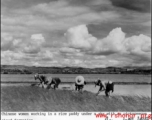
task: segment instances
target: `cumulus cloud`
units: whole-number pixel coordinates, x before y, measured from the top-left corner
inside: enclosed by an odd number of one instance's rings
[[[123,44],[125,39],[125,34],[126,33],[122,32],[121,28],[116,28],[112,30],[106,38],[100,39],[95,43],[95,46],[93,46],[93,53],[96,54],[96,53],[99,54],[112,54],[118,52],[124,52],[124,48]]]
[[[103,59],[107,57],[102,55],[100,56],[94,56],[95,59]]]
[[[107,55],[119,53],[120,54],[130,54],[139,55],[145,57],[147,56],[150,60],[150,58],[148,57],[151,52],[151,38],[145,35],[133,36],[127,38],[125,37],[125,33],[120,29],[122,28],[116,28],[111,31],[108,35],[108,36],[102,39],[98,39],[90,34],[89,33],[87,28],[86,25],[82,25],[78,26],[68,29],[65,35],[68,41],[68,44],[70,47],[79,49],[82,51],[84,51],[89,54]]]
[[[38,53],[45,42],[45,39],[42,34],[35,34],[31,35],[31,38],[30,39],[24,40],[20,38],[16,38],[12,35],[8,33],[2,33],[1,40],[1,50],[4,51],[10,50],[15,51],[15,50],[20,51],[22,51],[26,53]]]
[[[50,64],[56,63],[55,61],[57,60],[53,60],[54,55],[53,54],[50,50],[46,49],[43,49],[37,53],[33,54],[23,53],[22,51],[18,51],[18,52],[8,50],[6,51],[2,51],[1,54],[1,63],[4,64],[10,64],[14,65],[12,64],[28,65],[35,65],[35,63],[39,63],[41,65],[42,62],[44,66],[47,63],[52,63]]]
[[[124,45],[124,46],[126,50],[129,54],[138,56],[143,59],[147,60],[151,60],[151,38],[147,36],[140,34],[142,35],[137,36],[133,36],[129,38],[126,38]]]
[[[8,33],[3,33],[2,31],[1,36],[1,49],[2,51],[13,50],[19,47],[19,46],[22,41],[21,39],[17,39],[13,38],[13,36],[12,35]]]
[[[51,61],[53,58],[53,54],[49,51],[51,50],[41,50],[37,55],[37,60],[46,61]]]
[[[83,61],[78,59],[76,59],[75,61],[74,59],[74,64],[77,65],[81,64],[82,62],[83,64]]]
[[[12,40],[13,40],[13,37],[11,36],[7,33],[1,33],[1,50],[10,48]]]
[[[58,63],[63,66],[71,66],[71,67],[75,66],[79,66],[86,67],[83,60],[79,59],[74,58],[76,59],[66,58],[65,59],[59,60]]]
[[[12,41],[13,37],[7,33],[1,33],[2,40],[3,40],[1,44],[6,44],[3,42],[8,42]]]
[[[124,45],[127,50],[127,51],[132,52],[136,52],[140,53],[145,52],[151,52],[151,41],[150,37],[146,36],[141,34],[142,35],[137,36],[133,36],[128,38],[127,37],[125,43],[124,44],[126,45]]]
[[[23,57],[24,55],[20,52],[18,52],[18,53],[7,50],[8,51],[3,51],[1,55],[2,58],[4,58],[8,57],[10,60],[15,59],[19,59]]]
[[[148,36],[144,36],[147,35],[151,36],[150,29],[151,23],[150,13],[146,11],[150,9],[142,4],[141,0],[139,4],[137,2],[131,5],[131,8],[133,5],[133,10],[136,6],[142,9],[133,11],[130,15],[130,6],[122,6],[125,3],[120,0],[84,0],[82,3],[82,0],[65,0],[61,1],[51,0],[45,0],[41,1],[37,0],[30,0],[26,1],[22,0],[3,0],[1,20],[2,20],[1,27],[2,30],[1,35],[1,41],[2,61],[7,64],[11,63],[18,64],[20,63],[30,65],[53,65],[57,66],[63,64],[67,66],[70,65],[95,67],[101,66],[116,65],[132,63],[144,64],[152,58],[150,58],[151,48],[151,44]],[[118,26],[122,27],[127,34],[127,36],[120,28],[112,29]],[[123,4],[114,5],[112,1]],[[88,28],[82,24],[93,25]],[[65,42],[65,37],[63,36],[64,32],[68,42]],[[107,35],[107,37],[100,39],[96,37],[98,36],[99,38]],[[121,58],[123,57],[123,61],[116,59],[117,58]],[[143,8],[144,9],[147,9],[144,14]],[[131,36],[139,34],[142,34],[138,36]],[[113,29],[109,34],[106,33]],[[113,60],[115,58],[115,62],[109,60]],[[142,10],[143,12],[139,13],[140,10]],[[70,59],[64,61],[63,59]],[[65,34],[65,32],[68,28],[68,30]],[[85,63],[84,59],[87,59]],[[108,56],[113,56],[111,58]],[[126,8],[128,9],[121,9]],[[125,37],[130,36],[132,37]]]
[[[85,49],[90,49],[93,45],[94,47],[94,42],[95,44],[97,40],[98,39],[92,36],[92,35],[88,33],[88,30],[86,26],[84,25],[79,25],[81,26],[77,26],[69,29],[68,30],[65,34],[65,35],[67,38],[69,46],[74,48]]]
[[[33,53],[31,54],[36,53],[38,53],[42,47],[42,46],[45,42],[45,39],[42,34],[35,34],[31,35],[30,41],[29,39],[25,44],[23,44],[22,48],[23,46],[23,50],[22,51],[26,53]]]
[[[80,50],[72,48],[64,47],[62,49],[61,47],[59,51],[62,53],[75,53],[80,51]]]
[[[13,46],[15,46],[19,45],[22,41],[21,39],[14,39],[13,42]]]
[[[15,52],[8,50],[6,51],[2,51],[1,54],[1,63],[4,64],[19,64],[19,62],[24,56],[24,54],[20,52]]]

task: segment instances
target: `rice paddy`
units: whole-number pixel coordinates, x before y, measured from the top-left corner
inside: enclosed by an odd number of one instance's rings
[[[4,111],[56,111],[151,111],[151,97],[147,96],[140,96],[136,95],[132,96],[124,95],[114,95],[109,98],[104,95],[101,95],[97,96],[92,92],[91,92],[84,90],[83,93],[76,92],[72,90],[60,89],[56,90],[50,89],[43,89],[39,87],[35,86],[34,87],[30,86],[2,86],[1,91],[1,110]]]

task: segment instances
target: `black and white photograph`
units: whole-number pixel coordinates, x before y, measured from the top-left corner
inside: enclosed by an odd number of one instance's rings
[[[152,83],[151,78],[151,0],[1,0],[1,111],[4,112],[75,112],[132,112],[151,112],[151,87]]]

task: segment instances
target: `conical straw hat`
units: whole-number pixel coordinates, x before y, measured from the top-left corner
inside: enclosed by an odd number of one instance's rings
[[[112,84],[112,81],[109,81],[109,84]]]
[[[83,76],[77,76],[75,80],[76,84],[79,85],[84,85],[84,82],[85,80]]]

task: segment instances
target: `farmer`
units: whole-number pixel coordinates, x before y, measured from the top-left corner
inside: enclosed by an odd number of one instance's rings
[[[35,74],[34,78],[35,78],[36,81],[37,79],[41,82],[37,85],[42,86],[42,88],[46,88],[49,89],[53,83],[54,87],[53,86],[54,89],[58,88],[59,83],[60,85],[61,80],[59,78],[53,77],[55,78],[49,77],[49,78],[43,75]]]
[[[99,86],[100,86],[98,93],[96,94],[97,96],[100,92],[105,91],[105,94],[108,98],[111,94],[111,92],[114,92],[114,83],[111,81],[102,81],[99,79],[95,81],[95,88],[97,84]]]
[[[61,82],[60,78],[56,77],[53,77],[52,80],[47,83],[48,85],[48,90],[50,88],[52,84],[55,86],[53,87],[54,89],[58,88],[58,86]]]
[[[75,80],[75,88],[76,92],[77,90],[82,92],[82,90],[84,86],[86,83],[86,82],[83,76],[77,76]]]
[[[46,83],[47,79],[46,76],[42,75],[39,75],[37,72],[34,76],[35,80],[37,80],[37,78],[40,82],[38,84],[39,87],[44,87]]]

